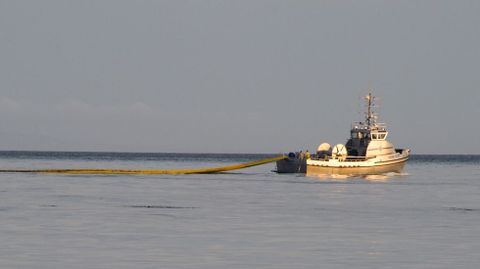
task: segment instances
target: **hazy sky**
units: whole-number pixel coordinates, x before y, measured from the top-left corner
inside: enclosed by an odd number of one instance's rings
[[[190,152],[280,152],[307,148],[314,150],[320,142],[345,143],[351,122],[362,119],[360,98],[371,84],[380,100],[380,119],[388,124],[391,141],[398,147],[409,147],[416,153],[480,153],[480,1],[230,1],[97,1],[16,1],[0,0],[0,149]]]

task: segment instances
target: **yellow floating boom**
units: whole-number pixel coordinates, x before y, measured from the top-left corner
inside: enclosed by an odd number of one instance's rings
[[[9,169],[0,170],[0,173],[39,173],[62,174],[202,174],[223,172],[256,166],[272,162],[286,158],[286,156],[280,156],[266,159],[239,164],[220,167],[206,168],[189,169],[169,170],[137,170],[115,169],[38,169],[30,170],[26,169],[24,170],[20,169],[8,170]]]

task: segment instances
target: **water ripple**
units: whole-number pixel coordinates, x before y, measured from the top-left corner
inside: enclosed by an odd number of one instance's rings
[[[450,207],[447,209],[453,211],[470,212],[480,212],[480,209],[471,208],[457,207]]]
[[[164,209],[194,209],[197,207],[190,207],[178,206],[174,206],[156,205],[129,205],[126,207],[135,208],[139,208]]]

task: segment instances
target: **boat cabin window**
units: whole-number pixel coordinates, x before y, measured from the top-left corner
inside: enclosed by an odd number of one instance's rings
[[[374,140],[385,140],[387,134],[385,133],[380,133],[378,134],[371,134],[371,139]]]
[[[351,132],[351,138],[356,139],[360,139],[364,138],[364,134],[361,132]]]

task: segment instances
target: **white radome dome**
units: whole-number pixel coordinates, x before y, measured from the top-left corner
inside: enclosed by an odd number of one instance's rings
[[[331,145],[327,143],[323,143],[319,145],[317,149],[317,152],[327,152],[331,150]]]

